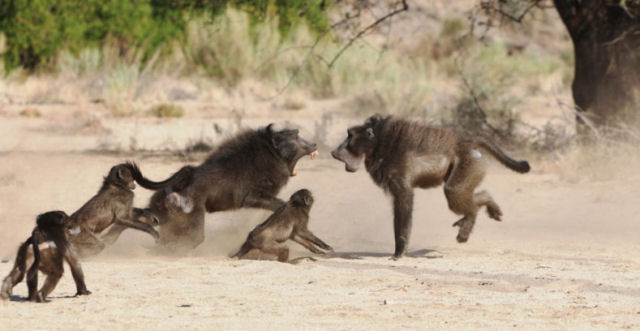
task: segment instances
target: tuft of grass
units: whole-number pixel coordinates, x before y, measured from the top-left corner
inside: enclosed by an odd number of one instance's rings
[[[68,51],[61,52],[56,65],[56,70],[58,74],[65,75],[70,75],[74,77],[80,77],[97,72],[102,67],[102,52],[97,48],[88,48],[82,50],[76,55]]]
[[[103,99],[107,108],[114,114],[118,116],[125,116],[132,115],[134,112],[132,103],[136,92],[140,70],[138,64],[130,64],[122,63],[106,74],[103,95]]]
[[[21,110],[19,114],[24,117],[31,118],[38,118],[42,116],[40,112],[37,109],[33,108],[26,108],[22,110]]]
[[[4,54],[7,49],[6,46],[6,37],[1,31],[0,34],[0,56]],[[4,61],[0,61],[0,77],[5,75],[4,65]]]
[[[151,108],[150,112],[155,116],[161,118],[179,118],[184,116],[184,111],[182,107],[178,105],[172,104],[162,103]]]

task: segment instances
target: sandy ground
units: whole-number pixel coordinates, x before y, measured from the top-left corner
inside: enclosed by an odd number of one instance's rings
[[[349,175],[338,162],[324,158],[312,161],[305,157],[298,165],[299,176],[292,178],[280,196],[284,198],[299,188],[310,188],[317,198],[309,222],[312,230],[336,249],[335,255],[298,260],[297,265],[265,261],[237,261],[226,258],[240,246],[248,231],[268,215],[265,211],[247,210],[207,215],[206,241],[188,256],[182,258],[155,256],[147,251],[154,243],[147,234],[127,230],[116,244],[96,257],[82,261],[87,283],[93,295],[75,298],[73,281],[68,270],[46,305],[25,302],[26,284],[16,286],[11,301],[0,303],[0,328],[8,330],[28,328],[45,329],[337,329],[516,328],[585,329],[640,328],[640,177],[612,178],[598,181],[572,180],[533,160],[533,173],[520,175],[493,164],[482,187],[488,189],[504,210],[504,222],[491,221],[483,211],[468,244],[455,243],[456,230],[450,226],[458,218],[448,210],[441,188],[416,193],[413,230],[409,255],[400,261],[388,260],[393,248],[391,203],[363,171]],[[139,162],[144,173],[155,180],[163,178],[188,161],[158,153],[111,155],[81,152],[97,144],[91,137],[64,135],[37,122],[25,129],[23,119],[13,118],[0,123],[3,134],[0,157],[0,277],[4,277],[11,268],[17,245],[28,236],[37,213],[58,208],[71,213],[96,192],[109,167],[128,158]],[[151,192],[136,189],[136,206],[144,206]],[[183,122],[175,121],[164,132],[184,132]],[[300,247],[292,245],[296,257],[311,256]],[[60,148],[60,141],[72,142]],[[204,156],[195,155],[192,164]],[[326,157],[329,150],[319,150]]]

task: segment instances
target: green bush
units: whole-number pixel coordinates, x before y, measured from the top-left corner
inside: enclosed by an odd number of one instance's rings
[[[179,118],[184,116],[184,111],[182,107],[178,105],[164,103],[155,106],[150,110],[151,114],[157,117],[162,118]]]
[[[206,11],[215,16],[225,11],[227,5],[236,6],[246,12],[250,13],[253,24],[257,24],[274,13],[280,16],[280,30],[285,34],[292,27],[304,21],[317,30],[328,27],[328,21],[320,5],[321,0],[304,1],[292,0],[259,0],[255,1],[241,0],[220,1],[212,0],[73,0],[2,0],[0,4],[0,30],[6,35],[8,50],[3,56],[6,69],[10,70],[19,66],[31,70],[41,67],[55,64],[61,51],[66,50],[74,54],[86,48],[98,48],[105,43],[113,44],[118,47],[121,56],[138,56],[145,62],[160,49],[168,49],[173,40],[184,40],[188,17],[202,16]]]

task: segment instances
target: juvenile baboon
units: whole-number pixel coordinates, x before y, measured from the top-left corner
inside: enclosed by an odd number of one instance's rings
[[[400,258],[405,253],[410,235],[413,204],[413,187],[430,188],[444,183],[444,190],[450,210],[463,217],[452,225],[460,227],[456,240],[461,243],[466,242],[473,228],[478,210],[482,206],[486,206],[489,216],[497,221],[501,220],[502,212],[487,191],[474,192],[486,173],[486,162],[481,151],[487,151],[505,166],[519,173],[526,173],[531,169],[527,161],[517,161],[509,157],[495,145],[484,138],[457,133],[452,128],[427,126],[405,120],[375,115],[365,121],[363,125],[355,126],[348,129],[348,137],[332,153],[333,157],[345,163],[345,170],[355,173],[363,159],[367,170],[376,184],[393,196],[395,248],[394,259]]]
[[[26,271],[26,280],[28,287],[28,300],[42,303],[55,287],[62,276],[64,270],[63,260],[67,261],[71,269],[72,275],[76,285],[77,291],[76,295],[88,295],[92,293],[87,290],[84,280],[84,276],[80,265],[68,242],[65,231],[68,226],[69,217],[62,211],[50,211],[37,216],[37,225],[34,229],[31,236],[19,247],[13,268],[9,274],[4,280],[0,292],[0,298],[7,301],[11,296],[13,287],[23,279]],[[39,292],[37,291],[38,281],[38,270],[48,275],[44,284]],[[32,265],[27,269],[28,262]]]
[[[278,193],[291,177],[296,175],[295,167],[298,160],[307,154],[313,158],[317,153],[316,144],[310,143],[299,136],[298,130],[288,129],[277,131],[269,125],[265,128],[244,131],[224,142],[200,165],[192,168],[190,173],[179,171],[168,179],[187,184],[182,187],[173,185],[161,190],[157,190],[151,198],[149,208],[159,219],[160,244],[173,252],[178,248],[190,249],[199,245],[204,239],[204,213],[237,209],[247,207],[268,209],[274,211],[285,203],[276,197]],[[133,174],[139,184],[146,188],[155,189],[149,183],[155,183],[144,178],[134,170]]]
[[[146,232],[157,240],[159,235],[152,225],[159,223],[157,217],[147,209],[133,208],[134,193],[135,185],[132,172],[140,173],[136,164],[131,162],[113,166],[96,195],[87,202],[77,211],[70,216],[69,239],[81,257],[98,254],[107,246],[113,244],[124,229],[131,228]],[[158,187],[165,187],[180,182],[177,180],[170,180],[160,183],[153,183]],[[109,231],[103,236],[98,236],[108,227]],[[191,169],[184,169],[183,173],[189,172]]]
[[[276,256],[278,261],[283,262],[287,262],[289,255],[289,248],[283,243],[290,239],[298,243],[314,253],[319,254],[325,254],[315,247],[317,246],[326,250],[333,250],[332,248],[317,237],[308,229],[309,212],[314,201],[312,194],[309,190],[303,189],[294,193],[286,204],[277,209],[269,218],[254,228],[249,234],[245,242],[240,249],[233,257],[243,258],[248,252],[255,249],[267,254]]]

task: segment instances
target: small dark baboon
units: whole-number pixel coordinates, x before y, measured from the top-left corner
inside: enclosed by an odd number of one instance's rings
[[[499,222],[503,213],[487,191],[474,192],[485,175],[485,159],[480,150],[486,151],[507,167],[517,172],[525,173],[530,170],[529,162],[513,160],[492,143],[481,137],[473,137],[457,133],[452,128],[427,126],[404,120],[376,115],[370,118],[362,125],[349,128],[347,138],[332,153],[333,157],[345,163],[346,170],[355,173],[363,159],[365,166],[375,183],[392,195],[394,208],[395,258],[399,258],[406,252],[411,228],[411,217],[413,206],[413,187],[430,188],[444,183],[444,189],[450,210],[464,217],[452,225],[459,226],[458,242],[466,242],[474,226],[477,213],[480,207],[486,206],[489,216]]]
[[[295,167],[298,160],[307,154],[313,158],[317,153],[316,144],[310,143],[299,136],[298,130],[275,130],[270,125],[264,128],[242,132],[219,145],[213,153],[199,166],[190,168],[190,172],[180,170],[166,181],[176,181],[182,185],[174,185],[156,191],[152,197],[149,206],[153,214],[159,217],[159,244],[174,252],[179,248],[191,249],[199,245],[204,239],[204,217],[206,212],[215,212],[248,207],[268,209],[274,211],[285,203],[276,197],[278,193],[291,177],[296,175]],[[152,182],[143,178],[141,174],[134,172],[133,174],[139,184],[145,188],[156,189]]]
[[[277,256],[278,261],[283,262],[287,262],[289,255],[289,248],[283,243],[290,239],[298,243],[314,253],[319,254],[325,254],[316,248],[316,246],[326,250],[333,250],[332,248],[317,237],[307,228],[308,225],[309,213],[313,203],[313,196],[309,190],[303,189],[296,192],[292,195],[287,203],[275,211],[267,220],[260,224],[250,232],[245,242],[240,249],[233,257],[241,258],[254,249],[262,251],[264,253]]]
[[[87,295],[92,293],[87,290],[84,280],[84,276],[80,265],[68,242],[65,231],[68,226],[69,217],[63,211],[50,211],[37,216],[37,225],[28,239],[19,247],[14,266],[9,275],[4,279],[0,293],[0,298],[6,300],[10,298],[13,287],[23,279],[26,271],[26,280],[28,287],[28,300],[36,302],[44,302],[46,298],[56,286],[64,271],[63,260],[67,261],[71,269],[72,275],[76,285],[77,291],[76,295]],[[39,292],[37,291],[38,281],[38,271],[45,273],[47,277],[43,286]],[[28,260],[33,261],[27,272]]]
[[[134,190],[135,186],[133,173],[140,173],[136,163],[124,163],[112,167],[97,194],[84,204],[80,209],[70,216],[71,229],[69,231],[69,238],[80,256],[86,256],[98,254],[108,245],[113,244],[121,233],[127,228],[132,228],[149,233],[157,240],[159,235],[152,225],[159,223],[157,217],[147,209],[133,208]],[[165,187],[178,183],[177,179],[154,184],[158,187]],[[99,234],[109,227],[108,232],[100,238]],[[190,169],[180,170],[187,173]]]

